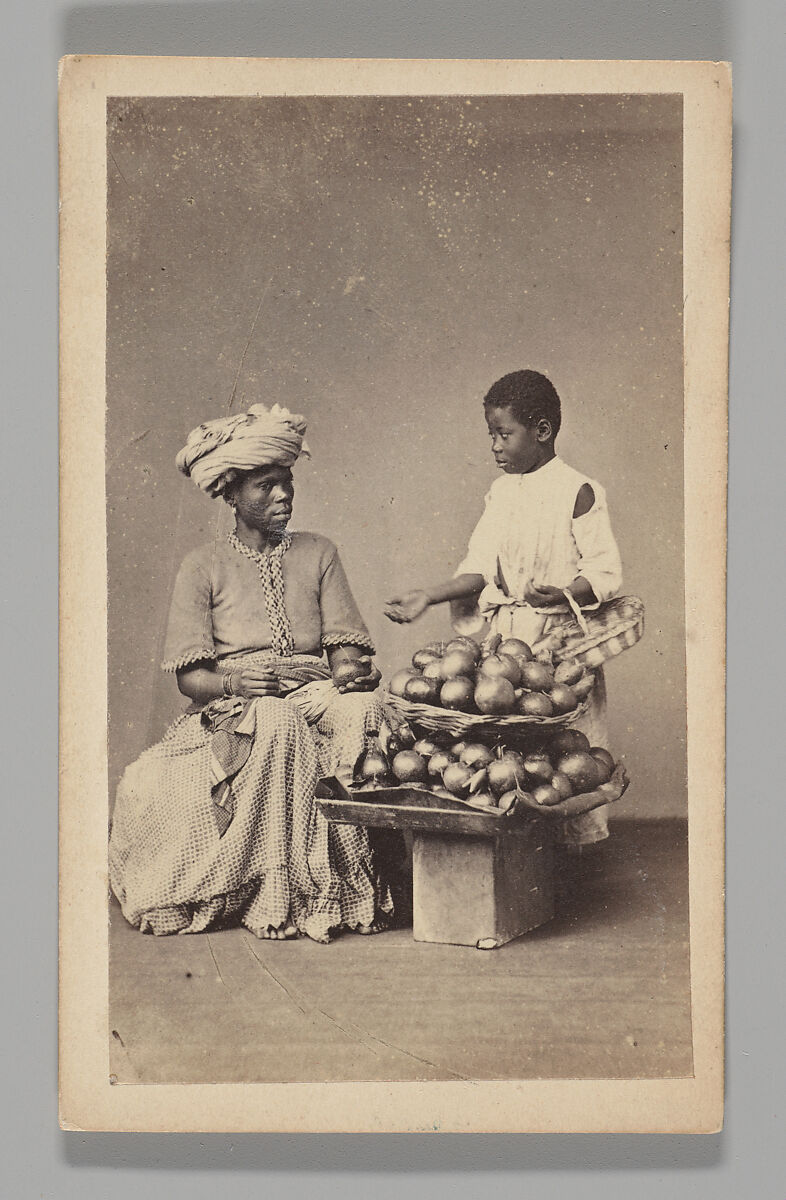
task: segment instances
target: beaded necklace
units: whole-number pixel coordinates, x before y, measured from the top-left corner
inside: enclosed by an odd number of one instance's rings
[[[264,601],[272,633],[272,648],[275,653],[283,657],[291,657],[294,652],[294,639],[284,603],[284,585],[282,565],[283,556],[291,544],[291,536],[288,532],[284,533],[279,544],[269,554],[263,554],[248,546],[238,538],[235,532],[231,531],[227,536],[230,545],[237,551],[252,561],[256,563],[262,585]]]

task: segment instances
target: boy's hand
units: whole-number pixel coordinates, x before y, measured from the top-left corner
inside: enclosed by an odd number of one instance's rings
[[[548,607],[565,602],[564,590],[548,585],[535,586],[531,579],[524,588],[524,599],[533,607]]]
[[[416,589],[399,597],[393,598],[385,603],[384,612],[387,617],[397,623],[408,623],[418,618],[429,606],[429,598],[426,592],[421,589]]]

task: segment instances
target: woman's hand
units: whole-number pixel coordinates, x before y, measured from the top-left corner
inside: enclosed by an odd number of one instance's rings
[[[423,614],[430,604],[430,599],[427,593],[421,589],[415,589],[399,597],[393,598],[385,603],[384,612],[389,619],[397,623],[410,623]]]
[[[357,678],[340,684],[336,684],[337,690],[342,693],[349,692],[368,692],[376,690],[381,680],[381,673],[369,655],[364,655],[353,661],[365,667],[369,673],[361,675]]]
[[[559,588],[544,584],[537,587],[531,579],[526,585],[524,591],[524,598],[528,604],[536,608],[548,607],[565,602],[564,590]]]
[[[272,669],[261,666],[235,668],[232,672],[231,684],[233,694],[246,699],[273,696],[278,696],[280,692],[279,680],[276,674]]]

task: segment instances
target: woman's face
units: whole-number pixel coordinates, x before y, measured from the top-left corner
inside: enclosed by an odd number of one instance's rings
[[[291,518],[294,486],[291,469],[282,467],[263,467],[244,473],[234,486],[232,496],[236,514],[248,527],[259,530],[283,529]]]

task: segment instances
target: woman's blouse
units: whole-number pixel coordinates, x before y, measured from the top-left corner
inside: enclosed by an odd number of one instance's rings
[[[203,660],[221,661],[226,656],[274,648],[276,641],[257,560],[237,550],[225,536],[191,551],[183,562],[174,585],[162,669],[171,672]],[[306,531],[288,534],[289,543],[281,559],[284,606],[294,645],[293,653],[321,656],[326,647],[354,644],[373,653],[374,646],[353,597],[337,549],[329,539]]]
[[[526,474],[506,474],[495,480],[487,496],[485,509],[470,539],[467,554],[455,574],[471,573],[483,575],[487,585],[497,583],[499,574],[510,595],[521,599],[528,582],[565,588],[579,575],[587,579],[599,603],[617,596],[622,585],[622,570],[619,552],[611,529],[604,488],[556,457],[536,471]],[[578,493],[584,483],[591,485],[595,502],[586,514],[574,518],[573,511]]]

